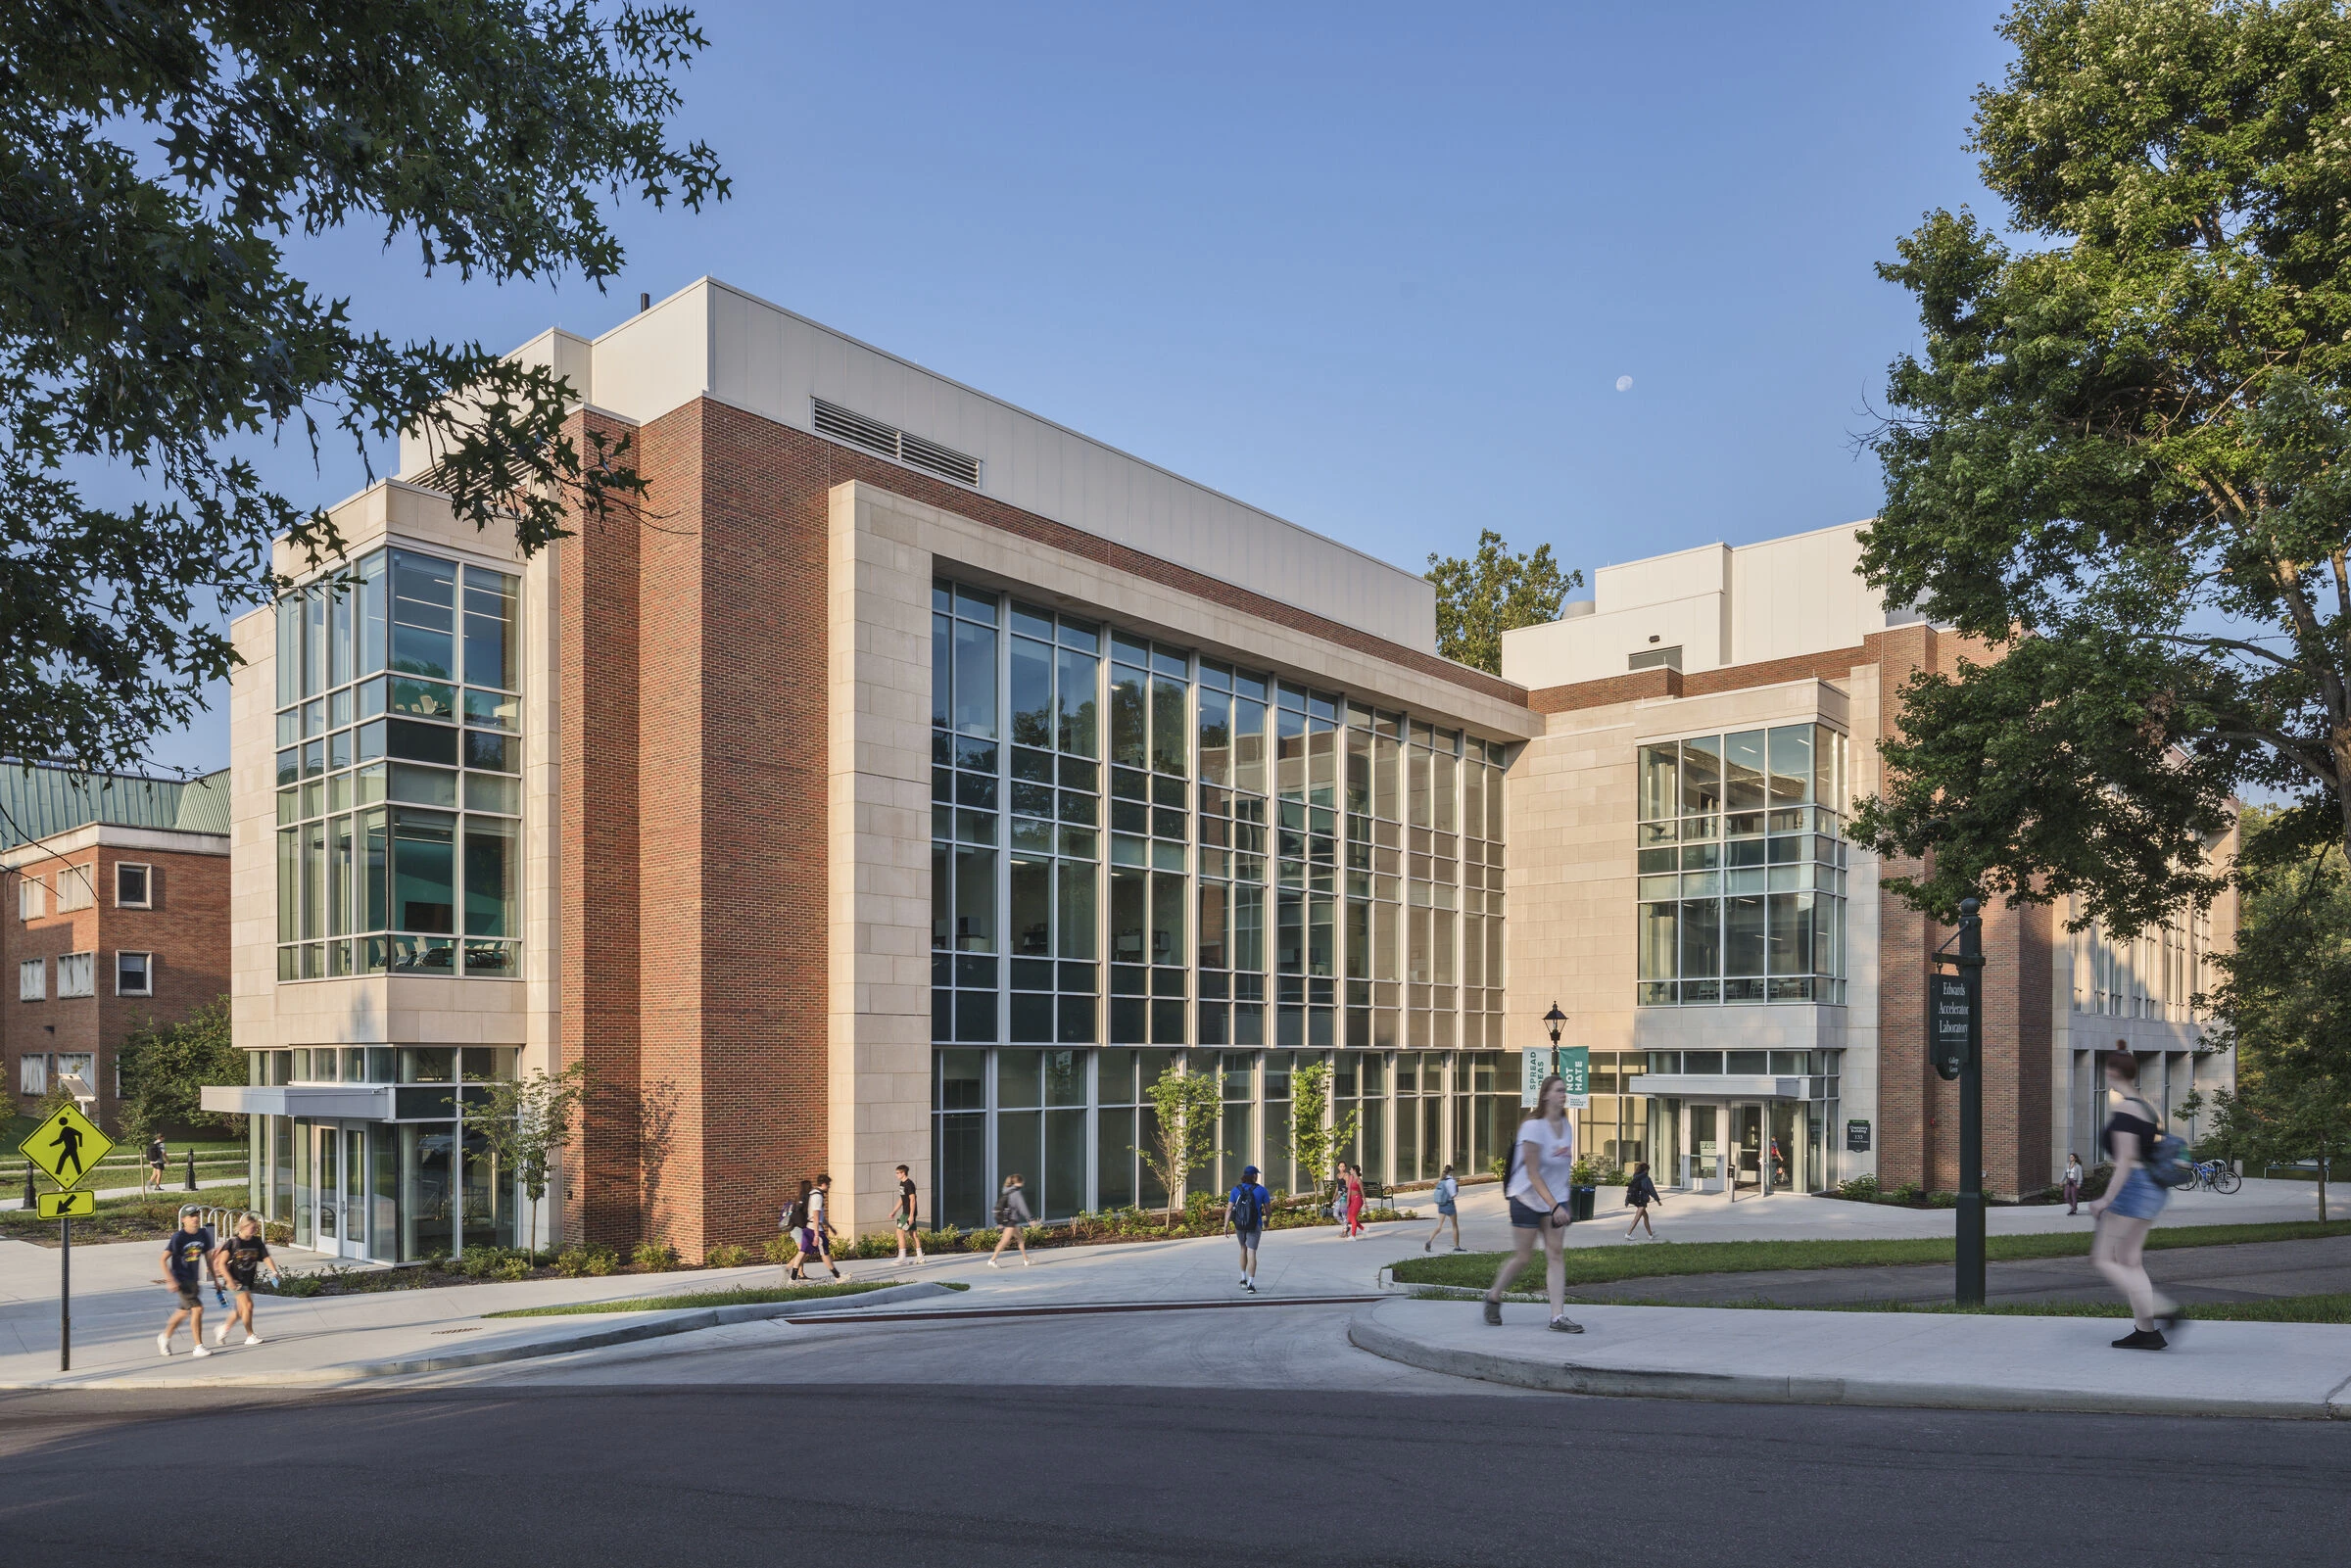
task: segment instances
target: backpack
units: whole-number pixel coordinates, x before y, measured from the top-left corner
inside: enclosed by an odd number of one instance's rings
[[[803,1207],[800,1201],[795,1198],[789,1201],[782,1212],[779,1220],[779,1231],[789,1232],[801,1228],[804,1222]]]
[[[1251,1230],[1263,1228],[1264,1214],[1253,1184],[1244,1183],[1233,1188],[1229,1201],[1231,1225],[1237,1230]]]
[[[2163,1133],[2153,1139],[2144,1159],[2150,1178],[2159,1186],[2169,1189],[2190,1185],[2197,1180],[2197,1168],[2188,1159],[2183,1140],[2175,1134]]]
[[[999,1227],[1009,1226],[1013,1223],[1008,1193],[1000,1194],[993,1212],[993,1222]]]

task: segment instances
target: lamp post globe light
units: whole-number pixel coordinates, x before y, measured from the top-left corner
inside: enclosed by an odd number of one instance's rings
[[[1547,1026],[1552,1048],[1552,1069],[1555,1074],[1559,1071],[1559,1052],[1563,1023],[1567,1021],[1567,1016],[1557,1006],[1556,999],[1543,1021]]]

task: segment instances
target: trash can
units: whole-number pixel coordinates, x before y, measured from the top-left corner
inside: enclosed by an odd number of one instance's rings
[[[1571,1218],[1575,1221],[1590,1221],[1594,1216],[1597,1187],[1585,1185],[1573,1187],[1571,1191]]]

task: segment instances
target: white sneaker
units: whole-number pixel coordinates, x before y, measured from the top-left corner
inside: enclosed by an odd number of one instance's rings
[[[1028,1256],[1024,1255],[1021,1260],[1021,1265],[1024,1267],[1031,1266],[1032,1259]]]
[[[192,1356],[201,1358],[210,1356],[213,1353],[207,1350],[200,1343],[192,1347],[191,1353]]]
[[[244,1341],[245,1346],[257,1346],[264,1343],[263,1339],[258,1334],[248,1333]]]
[[[168,1356],[171,1353],[170,1341],[168,1335],[159,1333],[156,1339],[159,1351],[162,1354]]]
[[[997,1259],[991,1257],[987,1261],[987,1266],[994,1268],[1000,1268],[1001,1266]]]
[[[220,1346],[225,1344],[230,1324],[223,1322],[216,1327],[215,1342],[216,1346]]]

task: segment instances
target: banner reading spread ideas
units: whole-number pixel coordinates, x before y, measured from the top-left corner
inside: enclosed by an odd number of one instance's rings
[[[1539,1048],[1522,1052],[1521,1106],[1530,1108],[1538,1104],[1541,1082],[1556,1069],[1562,1078],[1566,1092],[1566,1107],[1571,1110],[1589,1110],[1589,1047],[1569,1046],[1555,1050]]]

